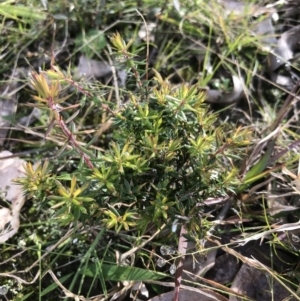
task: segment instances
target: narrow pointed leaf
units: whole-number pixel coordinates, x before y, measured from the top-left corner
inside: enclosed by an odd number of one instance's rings
[[[140,281],[160,279],[166,277],[166,275],[155,271],[149,270],[128,266],[120,266],[112,264],[102,264],[98,266],[101,268],[104,280],[119,281]],[[92,277],[98,272],[95,264],[90,264],[86,270],[82,271],[83,274],[87,276]]]
[[[268,145],[266,153],[263,156],[247,173],[245,176],[244,181],[246,181],[260,174],[267,166],[270,158],[272,154],[274,148],[275,142],[273,139]]]

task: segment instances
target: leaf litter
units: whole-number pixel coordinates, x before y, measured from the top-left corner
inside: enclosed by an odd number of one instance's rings
[[[0,190],[2,198],[7,201],[11,208],[2,207],[0,210],[0,243],[3,243],[13,236],[17,233],[20,225],[20,212],[25,202],[25,197],[22,190],[21,186],[14,183],[13,180],[24,175],[24,171],[23,164],[25,164],[24,160],[17,158],[12,158],[6,159],[4,158],[13,154],[8,151],[2,151],[0,154]]]

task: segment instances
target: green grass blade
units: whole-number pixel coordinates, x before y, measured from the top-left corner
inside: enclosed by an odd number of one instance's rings
[[[9,18],[16,19],[21,18],[29,20],[42,20],[46,19],[47,15],[46,13],[38,10],[36,10],[30,7],[26,7],[21,5],[0,4],[0,15],[2,15]]]
[[[275,143],[275,139],[269,142],[269,143],[266,151],[262,158],[248,171],[244,178],[243,183],[240,189],[239,190],[240,192],[244,190],[248,185],[254,182],[258,179],[262,177],[260,176],[267,166],[272,154],[274,147]]]
[[[94,241],[91,245],[89,249],[82,259],[81,262],[81,264],[77,271],[69,288],[70,291],[72,291],[80,274],[82,274],[83,273],[80,273],[81,268],[84,272],[86,268],[85,267],[86,263],[88,262],[100,239],[102,238],[105,231],[105,228],[103,228],[98,234]],[[79,289],[80,291],[80,286]],[[82,278],[81,280],[83,280]],[[82,284],[82,281],[81,282]]]
[[[28,299],[33,293],[34,292],[31,292],[27,294],[20,299],[20,301],[23,301]]]
[[[101,272],[105,280],[118,281],[137,281],[154,280],[161,279],[168,276],[166,274],[150,270],[143,269],[130,266],[120,266],[112,264],[101,264]],[[90,277],[94,277],[95,274],[98,273],[97,268],[95,264],[90,264],[87,270],[82,271],[86,276]]]
[[[49,293],[58,287],[59,286],[55,283],[53,283],[50,285],[41,292],[41,297]],[[63,283],[73,275],[73,273],[69,273],[71,274],[68,274],[64,276],[59,279],[60,283]]]

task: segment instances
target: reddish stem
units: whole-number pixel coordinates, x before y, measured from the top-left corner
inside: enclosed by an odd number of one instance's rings
[[[64,134],[67,138],[70,143],[74,148],[77,152],[83,159],[86,164],[90,169],[94,169],[94,167],[89,157],[81,150],[79,145],[74,136],[67,126],[66,125],[59,112],[60,112],[52,97],[48,97],[48,105],[52,112],[53,112],[56,123],[58,124]]]

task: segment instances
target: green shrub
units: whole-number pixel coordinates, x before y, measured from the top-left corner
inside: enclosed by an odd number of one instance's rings
[[[64,75],[58,68],[37,74],[32,75],[31,84],[39,94],[35,99],[40,102],[39,107],[49,110],[52,117],[72,146],[81,156],[85,164],[81,164],[72,173],[63,175],[47,174],[48,167],[40,167],[37,172],[42,170],[47,184],[52,188],[50,193],[42,193],[46,202],[51,201],[52,208],[56,210],[55,217],[66,224],[76,220],[96,220],[115,231],[137,229],[143,233],[149,224],[153,223],[158,227],[165,223],[185,223],[191,234],[205,233],[204,218],[200,226],[199,220],[204,207],[203,201],[209,198],[225,197],[236,192],[240,184],[238,167],[250,141],[251,132],[240,128],[230,129],[218,124],[216,114],[211,112],[204,102],[206,96],[197,89],[197,85],[191,86],[185,85],[173,86],[162,79],[159,73],[154,70],[155,78],[143,84],[132,54],[127,51],[129,47],[117,33],[112,40],[118,51],[126,59],[130,70],[134,74],[139,87],[135,93],[126,91],[129,99],[122,109],[111,112],[113,121],[112,138],[108,148],[104,153],[99,153],[95,159],[90,151],[79,146],[72,132],[63,121],[57,105],[64,103],[68,96],[60,98],[61,85],[74,83],[69,75]],[[29,166],[28,180],[23,180],[24,189],[28,191],[28,187],[40,187],[34,190],[41,196],[41,190],[45,190],[44,180],[28,185],[28,181],[41,178],[33,176],[33,169]],[[34,196],[32,188],[29,193]],[[71,181],[69,186],[66,181]]]

